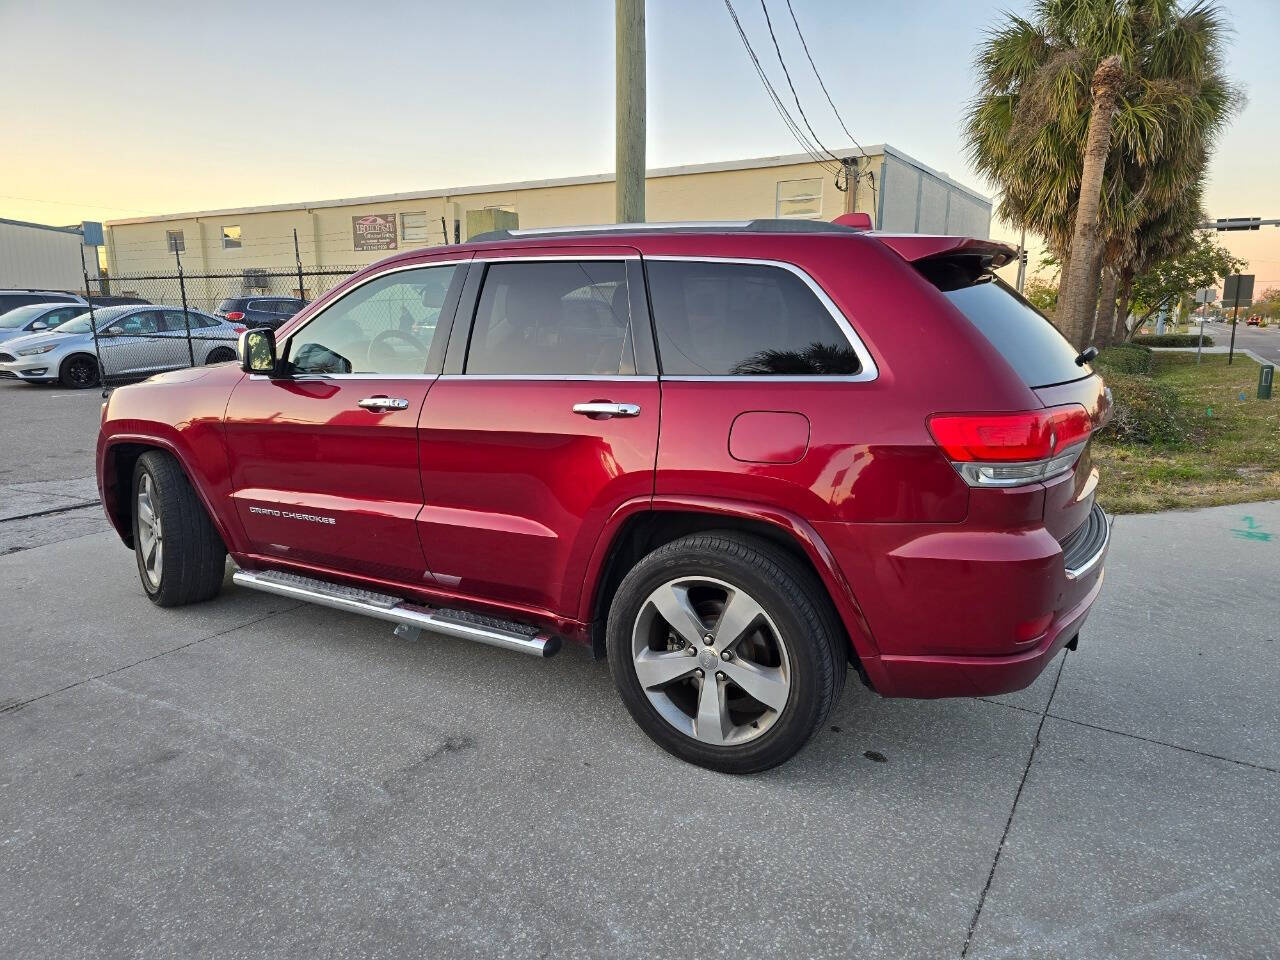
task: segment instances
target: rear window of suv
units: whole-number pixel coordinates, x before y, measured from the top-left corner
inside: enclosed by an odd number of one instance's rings
[[[1091,367],[1076,365],[1077,351],[1049,320],[1004,282],[988,273],[981,273],[975,277],[962,267],[954,270],[947,269],[945,264],[918,264],[921,270],[988,340],[1006,360],[1026,385],[1035,388],[1073,381],[1092,375]]]

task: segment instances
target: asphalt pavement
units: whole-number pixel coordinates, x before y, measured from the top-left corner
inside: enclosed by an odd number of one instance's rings
[[[217,601],[175,610],[155,609],[142,595],[132,557],[67,482],[90,476],[97,396],[0,384],[3,504],[0,535],[0,811],[0,943],[9,957],[686,957],[1262,958],[1280,956],[1280,662],[1275,636],[1280,618],[1280,502],[1118,518],[1102,596],[1075,652],[1063,655],[1028,691],[993,700],[887,701],[850,682],[828,725],[793,762],[762,775],[736,778],[688,766],[661,752],[636,728],[613,692],[606,667],[574,648],[547,662],[440,637],[398,640],[384,624],[227,586]]]
[[[1267,361],[1280,364],[1280,327],[1274,324],[1266,328],[1248,327],[1242,319],[1237,325],[1236,338],[1236,348],[1251,350]],[[1229,347],[1231,335],[1231,323],[1205,323],[1205,334],[1213,338],[1215,347]],[[1191,332],[1196,332],[1198,325]]]

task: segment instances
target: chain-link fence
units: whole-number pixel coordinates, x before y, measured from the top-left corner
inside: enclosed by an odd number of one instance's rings
[[[89,386],[100,381],[104,388],[135,380],[163,371],[234,359],[237,336],[246,329],[260,327],[276,328],[310,302],[340,283],[360,267],[344,266],[292,271],[248,269],[232,273],[185,273],[175,264],[174,272],[110,276],[88,282],[92,311],[57,329],[68,336],[58,338],[42,376],[73,386]]]

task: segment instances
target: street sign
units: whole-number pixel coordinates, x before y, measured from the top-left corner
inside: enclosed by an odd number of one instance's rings
[[[1261,217],[1245,217],[1241,218],[1218,218],[1214,224],[1214,228],[1219,231],[1259,230],[1261,222]]]
[[[1211,287],[1198,288],[1195,293],[1195,302],[1198,304],[1206,304],[1215,302],[1217,298],[1216,293],[1216,289]]]
[[[101,222],[82,221],[83,244],[90,246],[104,246],[103,227]]]
[[[1222,301],[1224,307],[1231,306],[1249,306],[1252,302],[1254,275],[1244,275],[1237,274],[1226,277]]]

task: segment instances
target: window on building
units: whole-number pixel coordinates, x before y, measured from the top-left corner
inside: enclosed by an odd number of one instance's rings
[[[400,213],[401,231],[401,239],[407,242],[416,242],[425,243],[429,238],[428,231],[429,227],[426,213],[422,212]]]
[[[811,179],[781,181],[777,183],[776,190],[775,217],[780,218],[800,218],[815,219],[821,217],[822,207],[822,181],[819,177]]]
[[[223,249],[241,249],[241,228],[237,225],[224,225],[222,228],[222,245]]]
[[[850,375],[860,372],[861,363],[844,331],[807,283],[789,270],[769,265],[653,260],[646,267],[663,373],[667,375]]]
[[[547,261],[491,265],[485,274],[466,363],[467,375],[608,375],[631,374],[635,368],[630,334],[625,265],[618,261]]]
[[[183,230],[171,230],[166,232],[166,236],[167,248],[169,252],[185,252],[185,242]]]
[[[452,283],[461,278],[454,264],[391,272],[360,286],[319,313],[290,339],[289,357],[298,373],[361,373],[391,375],[424,374],[439,315]]]

